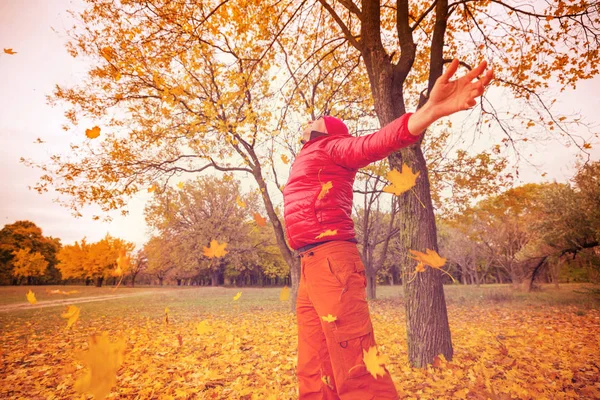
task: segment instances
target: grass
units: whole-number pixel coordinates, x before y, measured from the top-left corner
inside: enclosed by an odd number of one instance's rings
[[[62,315],[68,303],[42,308],[29,308],[0,312],[0,398],[75,398],[74,383],[83,373],[76,354],[87,347],[90,335],[108,331],[113,341],[122,335],[127,339],[127,355],[110,398],[142,399],[147,398],[266,399],[266,393],[276,393],[276,399],[295,399],[296,324],[288,302],[279,301],[280,288],[171,287],[105,288],[68,286],[0,287],[0,307],[26,303],[25,294],[30,289],[36,293],[39,304],[62,298],[74,300],[83,297],[133,295],[109,300],[76,304],[82,311],[75,326],[69,330]],[[407,364],[406,324],[403,292],[400,286],[381,286],[377,288],[378,299],[369,302],[378,343],[390,359],[388,366],[402,398],[419,399],[450,398],[486,398],[491,387],[506,398],[593,398],[600,393],[599,371],[592,356],[599,351],[595,334],[600,318],[600,291],[598,285],[566,284],[558,288],[544,284],[539,291],[529,293],[506,285],[444,286],[455,355],[450,375],[450,366],[439,371],[414,369]],[[206,319],[216,329],[210,336],[196,334],[196,323]],[[49,294],[46,290],[79,290],[71,296]],[[241,291],[241,299],[233,302],[233,296]],[[254,396],[243,395],[244,390],[252,390]],[[166,307],[168,311],[168,325],[165,320]],[[268,383],[261,383],[266,376]]]

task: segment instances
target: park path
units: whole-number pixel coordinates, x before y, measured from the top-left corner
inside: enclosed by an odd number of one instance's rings
[[[157,293],[154,291],[146,291],[144,292],[136,293],[99,295],[99,296],[78,297],[74,298],[61,299],[46,301],[39,301],[33,305],[27,302],[0,306],[0,313],[5,312],[19,311],[42,308],[60,306],[92,302],[113,300],[137,296],[142,296]]]

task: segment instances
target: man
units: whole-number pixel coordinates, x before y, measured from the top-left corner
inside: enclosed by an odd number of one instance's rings
[[[408,113],[389,124],[376,133],[360,137],[351,137],[345,123],[329,115],[312,121],[303,133],[304,145],[294,161],[289,178],[284,190],[284,215],[289,245],[298,252],[301,259],[301,276],[296,306],[298,329],[298,360],[299,400],[340,400],[399,399],[390,375],[386,370],[384,376],[373,377],[363,362],[363,351],[376,345],[366,298],[364,268],[356,246],[355,232],[351,215],[354,179],[358,169],[386,157],[393,152],[416,142],[427,127],[437,119],[474,106],[493,76],[492,69],[475,82],[471,82],[483,73],[486,67],[485,61],[461,78],[450,82],[460,63],[455,59],[435,84],[425,105],[414,113]]]

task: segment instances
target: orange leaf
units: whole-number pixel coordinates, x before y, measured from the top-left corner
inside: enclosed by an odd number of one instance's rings
[[[61,317],[66,318],[68,319],[67,324],[67,328],[69,328],[78,320],[80,313],[80,308],[76,306],[72,305],[71,306],[70,305],[65,313],[61,314]]]
[[[315,239],[319,239],[328,236],[333,236],[337,234],[337,229],[333,230],[327,230],[318,235]]]
[[[282,154],[281,157],[282,162],[287,165],[289,162],[290,161],[288,157],[284,154]]]
[[[242,208],[246,208],[246,203],[243,201],[241,199],[238,195],[236,198],[236,202],[238,206]]]
[[[35,304],[37,301],[37,300],[34,293],[30,289],[29,291],[26,295],[26,297],[29,303],[31,304]]]
[[[97,126],[94,126],[94,127],[90,129],[86,129],[85,133],[86,135],[89,139],[93,139],[97,138],[100,134],[101,129]]]
[[[410,252],[415,255],[414,259],[423,264],[429,266],[433,268],[440,268],[446,264],[446,258],[440,257],[438,253],[434,250],[426,249],[426,254],[415,250],[409,249],[409,253]]]
[[[263,227],[266,226],[266,219],[261,216],[260,214],[256,213],[254,213],[254,218],[256,222],[258,225]]]
[[[387,175],[386,177],[391,183],[391,185],[385,186],[382,191],[389,193],[392,193],[398,196],[412,188],[416,184],[416,180],[420,173],[418,170],[415,175],[412,170],[406,163],[403,163],[402,168],[402,172],[397,171],[396,169],[392,169]]]
[[[336,321],[337,319],[337,317],[330,314],[326,315],[328,316],[322,316],[322,319],[325,321],[330,323]]]
[[[203,248],[204,254],[206,257],[213,258],[213,257],[218,258],[225,256],[228,252],[224,249],[227,245],[227,243],[225,243],[219,244],[216,240],[212,240],[210,243],[210,247],[209,248],[205,247]]]
[[[321,190],[317,198],[319,200],[320,200],[326,196],[326,195],[332,187],[332,181],[329,181],[324,184],[322,184]]]
[[[367,368],[367,369],[376,380],[378,375],[384,376],[386,372],[384,368],[384,364],[389,361],[387,355],[377,355],[377,346],[371,346],[368,351],[363,349],[363,360]]]
[[[17,52],[14,52],[12,48],[4,48],[4,53],[11,55],[17,54]]]

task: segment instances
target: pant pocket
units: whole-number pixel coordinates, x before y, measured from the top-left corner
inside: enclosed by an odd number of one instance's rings
[[[351,287],[366,288],[366,277],[364,264],[359,260],[337,259],[333,257],[327,257],[328,270],[341,286],[349,288]]]
[[[372,323],[369,318],[368,322],[361,327],[353,327],[349,329],[338,329],[333,332],[335,340],[338,346],[338,350],[340,367],[343,371],[346,379],[351,379],[360,377],[369,374],[363,360],[364,354],[363,350],[366,351],[374,344]]]

